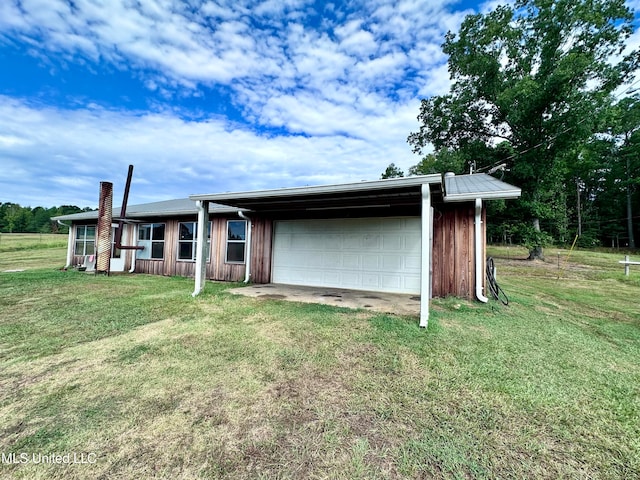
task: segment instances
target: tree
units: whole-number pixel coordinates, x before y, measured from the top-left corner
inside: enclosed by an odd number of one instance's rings
[[[633,207],[632,198],[637,186],[640,182],[640,97],[636,95],[623,99],[614,106],[615,120],[612,124],[611,132],[615,139],[615,145],[619,160],[618,168],[622,171],[620,177],[620,184],[624,188],[626,205],[627,231],[630,248],[636,248],[633,224]]]
[[[452,172],[458,174],[463,173],[467,162],[463,154],[444,148],[437,152],[429,154],[422,159],[419,163],[411,167],[408,172],[410,176],[415,175],[423,175],[441,173]]]
[[[444,148],[463,150],[476,141],[491,147],[500,141],[505,141],[517,152],[509,158],[509,175],[507,179],[523,188],[519,207],[530,223],[530,258],[541,258],[544,235],[540,223],[553,222],[557,213],[552,207],[554,201],[564,193],[567,168],[575,159],[580,146],[596,132],[601,117],[611,103],[611,92],[630,79],[639,62],[638,51],[621,57],[627,39],[632,32],[633,15],[622,0],[517,0],[514,6],[499,6],[491,13],[466,16],[458,35],[448,32],[442,49],[449,57],[448,66],[453,86],[448,94],[422,100],[418,119],[421,123],[419,131],[409,134],[408,141],[418,154],[430,143],[438,150]]]
[[[402,170],[393,163],[391,163],[386,169],[381,176],[381,179],[395,178],[404,177],[404,174]]]

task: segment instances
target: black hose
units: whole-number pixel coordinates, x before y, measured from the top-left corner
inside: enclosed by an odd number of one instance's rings
[[[506,306],[508,305],[509,301],[508,297],[502,289],[498,284],[495,278],[494,274],[495,268],[494,261],[492,257],[487,257],[486,267],[487,285],[488,289],[494,298],[499,301]]]

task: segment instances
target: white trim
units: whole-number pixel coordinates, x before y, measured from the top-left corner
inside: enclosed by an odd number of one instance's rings
[[[232,265],[247,265],[248,255],[247,243],[248,235],[248,230],[249,222],[245,220],[227,219],[226,227],[225,246],[225,250],[224,263]],[[243,222],[245,225],[245,236],[244,240],[231,240],[228,238],[229,226],[229,222]],[[244,244],[244,261],[228,261],[228,247],[229,243]]]
[[[75,249],[74,228],[72,224],[68,229],[68,238],[67,255],[65,269],[68,269],[71,265],[73,261],[73,257]]]
[[[483,285],[482,283],[484,270],[483,266],[485,261],[482,254],[483,250],[482,225],[482,198],[475,198],[475,211],[474,234],[474,246],[475,268],[475,288],[476,298],[483,303],[488,303],[488,298],[483,293]]]
[[[239,210],[238,213],[239,216],[247,221],[245,233],[245,276],[244,283],[249,283],[251,276],[251,246],[252,228],[253,226],[252,221],[243,211]]]
[[[430,188],[429,184],[423,184],[421,188],[422,192],[421,225],[421,286],[420,319],[419,326],[425,328],[428,326],[429,316],[429,300],[431,289],[431,255],[432,251],[431,230],[431,203]]]
[[[198,232],[198,221],[178,221],[178,233],[176,251],[176,262],[196,262],[196,255]],[[180,224],[187,224],[192,222],[194,225],[194,231],[195,239],[191,240],[180,240]],[[180,253],[180,243],[187,243],[191,242],[193,246],[192,249],[192,257],[189,259],[179,257]],[[212,221],[210,220],[207,225],[208,225],[207,234],[207,244],[210,245],[210,236],[212,228]],[[211,258],[211,247],[209,249],[206,261],[209,263]]]
[[[149,256],[148,258],[138,257],[138,252],[144,252],[144,250],[135,250],[133,256],[138,259],[148,261],[165,261],[164,253],[165,253],[167,229],[167,221],[164,222],[148,222],[137,224],[134,237],[136,246],[140,246],[143,241],[142,245],[148,248]],[[153,242],[158,243],[163,242],[162,258],[152,258]],[[162,240],[158,240],[153,238],[154,225],[164,225],[164,235]],[[140,227],[150,225],[150,240],[139,240]]]

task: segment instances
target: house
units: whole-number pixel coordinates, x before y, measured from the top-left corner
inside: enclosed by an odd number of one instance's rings
[[[130,206],[127,211],[122,244],[144,246],[143,250],[136,251],[112,249],[111,271],[118,271],[195,277],[194,296],[202,291],[206,279],[228,281],[251,281],[255,283],[276,283],[412,294],[421,296],[421,327],[427,324],[429,298],[452,295],[484,301],[485,241],[485,200],[518,198],[521,190],[486,174],[455,175],[445,174],[270,190],[192,195],[187,199]],[[62,222],[71,222],[67,265],[82,263],[85,256],[95,254],[95,226],[98,212],[84,212],[55,218]],[[118,219],[120,209],[114,209],[113,218]],[[198,233],[207,230],[206,239]]]

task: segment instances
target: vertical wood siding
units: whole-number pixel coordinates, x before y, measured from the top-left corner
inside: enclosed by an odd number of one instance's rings
[[[436,204],[434,215],[432,263],[432,296],[439,297],[452,295],[466,298],[474,298],[474,205],[470,202],[461,204]],[[195,261],[177,261],[178,241],[178,222],[183,221],[195,221],[195,217],[160,221],[155,222],[165,224],[165,247],[163,260],[136,260],[136,272],[156,275],[193,277],[195,272]],[[236,218],[214,217],[212,221],[210,258],[207,264],[206,275],[208,279],[220,281],[243,281],[245,274],[245,265],[226,263],[227,220]],[[251,282],[260,283],[267,283],[271,282],[272,258],[273,220],[256,218],[252,222]],[[132,245],[136,242],[129,227],[125,244]],[[486,210],[482,209],[483,239],[486,235]],[[84,263],[84,256],[73,256],[73,265]],[[126,268],[130,268],[131,257],[135,252],[124,252],[127,256]],[[482,257],[486,256],[486,246],[483,240]],[[75,227],[73,240],[75,246]]]
[[[474,254],[474,226],[475,212],[473,203],[437,205],[434,216],[434,224],[432,262],[433,273],[432,282],[432,295],[437,298],[451,295],[466,298],[473,298],[475,289]],[[483,232],[486,227],[483,221]],[[484,255],[484,246],[481,254]],[[483,219],[487,216],[483,213]]]
[[[273,238],[273,224],[272,220],[266,219],[257,219],[253,221],[252,239],[251,246],[252,251],[251,268],[251,280],[255,283],[269,283],[271,279],[272,240]]]

